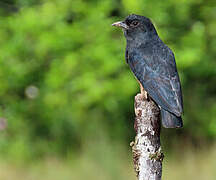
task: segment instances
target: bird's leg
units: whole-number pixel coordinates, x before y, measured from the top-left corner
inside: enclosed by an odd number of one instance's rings
[[[148,100],[148,94],[147,93],[140,82],[139,81],[140,87],[140,89],[143,100]]]

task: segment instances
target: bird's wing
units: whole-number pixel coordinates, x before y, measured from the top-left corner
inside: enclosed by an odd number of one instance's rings
[[[139,80],[152,99],[162,108],[170,112],[175,114],[177,116],[181,116],[183,109],[183,105],[181,89],[180,81],[176,67],[174,56],[171,51],[171,50],[167,53],[163,54],[153,53],[145,55],[140,51],[136,50],[136,51],[129,53],[129,59],[128,64],[138,80]]]

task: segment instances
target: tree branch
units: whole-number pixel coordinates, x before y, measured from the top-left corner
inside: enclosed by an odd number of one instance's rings
[[[135,142],[131,142],[133,157],[134,167],[138,180],[161,180],[162,172],[162,166],[163,154],[161,150],[160,141],[160,111],[156,104],[152,100],[143,99],[142,94],[135,95],[135,116],[136,114],[134,126],[136,133]]]

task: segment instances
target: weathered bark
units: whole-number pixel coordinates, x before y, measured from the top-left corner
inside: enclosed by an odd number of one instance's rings
[[[147,99],[143,99],[143,95],[139,94],[135,96],[135,116],[136,114],[134,126],[136,133],[135,142],[131,142],[133,157],[134,167],[138,180],[161,180],[162,172],[162,166],[163,154],[161,150],[160,141],[160,126],[159,109],[153,101]]]

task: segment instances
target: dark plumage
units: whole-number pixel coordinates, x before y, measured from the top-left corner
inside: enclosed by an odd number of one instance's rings
[[[127,41],[126,52],[125,54],[126,58],[126,62],[129,64],[130,68],[136,77],[150,97],[154,100],[161,110],[161,114],[162,122],[163,126],[167,128],[175,128],[182,127],[183,125],[181,117],[183,110],[183,104],[181,88],[179,77],[176,66],[175,59],[173,52],[165,45],[159,37],[151,21],[147,17],[132,14],[127,17],[124,21],[118,22],[113,24],[113,26],[118,26],[122,28]]]

